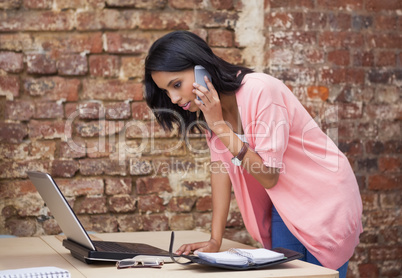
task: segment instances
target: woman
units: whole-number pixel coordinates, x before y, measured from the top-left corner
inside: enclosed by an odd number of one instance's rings
[[[306,261],[334,269],[338,269],[341,277],[345,277],[348,261],[358,243],[362,227],[361,221],[362,203],[356,179],[347,159],[321,130],[296,98],[282,82],[266,74],[254,73],[251,69],[231,64],[217,57],[202,39],[188,31],[177,31],[168,34],[154,42],[148,53],[145,64],[146,101],[163,127],[171,130],[176,123],[185,130],[190,127],[199,128],[193,121],[207,124],[206,136],[211,156],[211,179],[213,212],[211,236],[209,241],[186,244],[177,249],[177,254],[188,254],[192,251],[217,252],[220,248],[228,213],[232,186],[248,232],[266,248],[283,247],[303,253]],[[208,89],[194,82],[194,65],[202,65],[211,74],[211,80],[205,79]]]

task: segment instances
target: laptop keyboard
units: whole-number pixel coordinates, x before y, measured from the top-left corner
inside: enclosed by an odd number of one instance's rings
[[[98,251],[116,252],[121,253],[126,253],[149,254],[159,254],[164,253],[168,254],[167,252],[158,248],[149,245],[138,243],[128,243],[120,242],[100,241],[94,241],[93,243]]]

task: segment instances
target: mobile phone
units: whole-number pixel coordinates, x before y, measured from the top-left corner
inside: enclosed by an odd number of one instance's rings
[[[208,88],[204,79],[204,76],[207,76],[210,81],[212,81],[211,77],[207,70],[203,67],[201,65],[197,65],[194,67],[195,81],[196,83],[208,89]],[[201,101],[202,103],[202,101],[197,94],[197,99]]]

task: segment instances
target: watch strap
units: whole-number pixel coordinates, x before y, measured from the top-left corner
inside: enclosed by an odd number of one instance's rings
[[[249,145],[249,144],[245,142],[242,147],[240,151],[235,158],[236,158],[240,161],[242,161],[244,157],[247,152]]]

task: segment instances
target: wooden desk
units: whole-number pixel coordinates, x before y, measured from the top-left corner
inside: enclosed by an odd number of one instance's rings
[[[92,264],[88,265],[72,257],[69,251],[63,247],[59,238],[54,236],[41,236],[43,237],[19,238],[8,238],[0,239],[0,269],[7,269],[23,267],[48,266],[55,266],[69,270],[73,278],[90,277],[145,277],[149,278],[172,277],[219,277],[289,277],[337,278],[339,272],[297,260],[268,268],[263,270],[241,271],[231,271],[194,264],[185,266],[173,263],[167,263],[160,269],[140,268],[118,270],[113,263]],[[170,238],[170,232],[164,232],[109,233],[94,235],[99,239],[111,241],[144,242],[168,250]],[[175,232],[175,247],[177,249],[182,244],[191,242],[208,240],[210,235],[206,233],[190,231]],[[222,246],[222,250],[226,250],[232,247],[245,248],[249,246],[228,240],[224,240]]]

